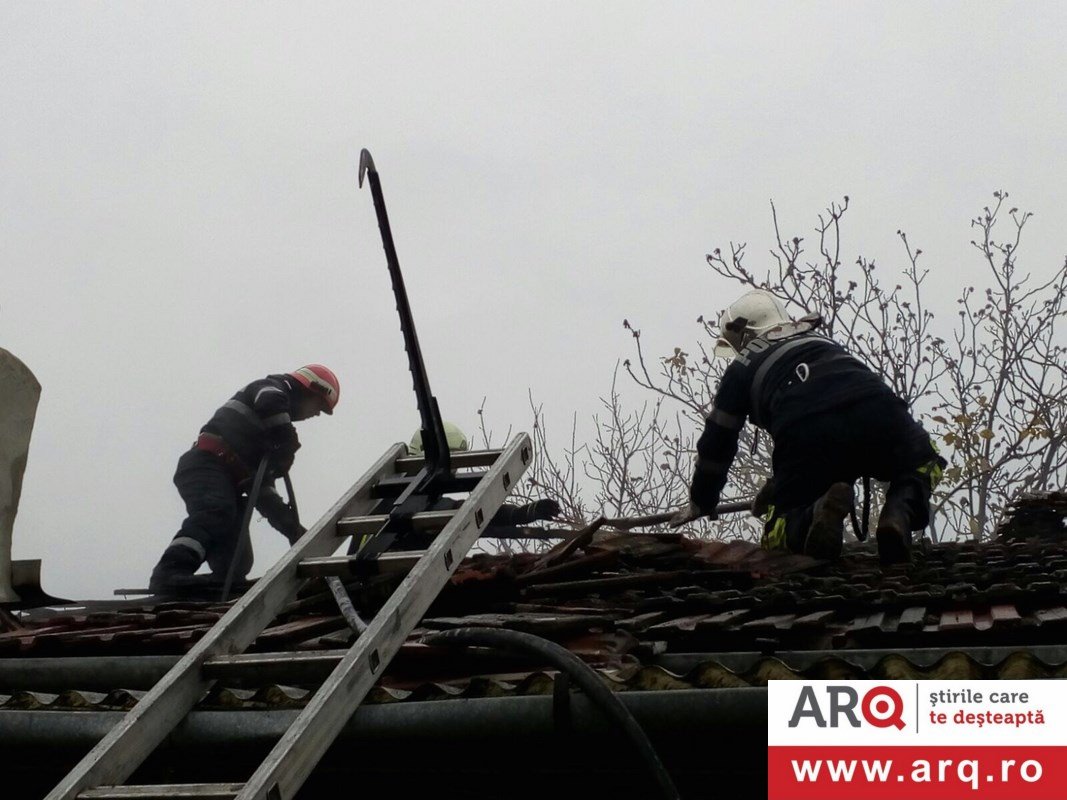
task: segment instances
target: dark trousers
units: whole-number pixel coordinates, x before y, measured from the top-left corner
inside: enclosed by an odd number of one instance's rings
[[[239,489],[231,472],[219,458],[209,452],[193,449],[181,455],[173,480],[186,507],[187,516],[174,540],[186,538],[196,542],[202,547],[211,572],[226,575],[238,543],[240,523],[248,499],[246,494]],[[247,546],[234,572],[238,579],[245,577],[251,569],[254,555]]]
[[[904,401],[892,396],[879,396],[861,400],[847,406],[801,419],[775,439],[773,457],[775,517],[787,517],[787,535],[791,549],[795,540],[802,541],[811,519],[811,506],[833,484],[838,482],[853,483],[857,478],[870,477],[888,483],[886,504],[898,504],[906,509],[915,531],[929,525],[929,500],[932,488],[930,475],[922,470],[933,462],[940,461],[927,433],[911,416]]]

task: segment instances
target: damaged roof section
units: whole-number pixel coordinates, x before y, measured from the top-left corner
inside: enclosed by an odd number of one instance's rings
[[[852,547],[832,566],[801,556],[769,554],[748,542],[699,542],[678,537],[628,534],[598,537],[584,554],[546,570],[526,571],[535,556],[478,556],[464,563],[414,635],[471,625],[525,630],[561,643],[597,662],[630,652],[761,651],[871,647],[913,647],[1054,642],[1067,621],[1067,546],[1053,541],[942,544],[918,551],[911,566],[882,571],[872,549]],[[0,633],[0,656],[141,655],[183,653],[221,617],[227,605],[185,600],[159,604],[92,604],[81,610],[29,614],[15,629]],[[347,645],[353,636],[325,590],[298,599],[257,639],[253,652],[329,649]],[[352,587],[358,607],[366,611],[383,591],[381,583]]]
[[[1064,537],[930,545],[917,548],[912,565],[882,570],[873,547],[850,546],[840,561],[829,565],[804,556],[765,552],[752,543],[692,540],[677,534],[601,533],[584,548],[559,561],[532,554],[475,556],[466,560],[392,664],[368,702],[383,703],[453,697],[520,696],[552,692],[551,670],[530,658],[470,650],[461,653],[423,645],[418,640],[429,632],[472,626],[518,629],[558,642],[600,670],[619,691],[763,686],[774,677],[966,678],[1067,677],[1058,645],[1067,638],[1067,548]],[[3,681],[5,665],[35,659],[167,657],[183,654],[226,612],[227,604],[191,601],[162,603],[118,601],[89,604],[77,610],[40,610],[8,620],[0,638],[0,707],[68,708],[124,707],[142,687],[134,684],[16,687]],[[262,633],[250,652],[307,653],[309,682],[354,637],[324,586],[315,582]],[[243,689],[240,681],[220,678],[219,688],[203,702],[246,708],[301,705],[306,694],[281,680],[272,685]],[[399,576],[382,576],[350,587],[356,605],[368,618]],[[849,653],[875,649],[884,653],[858,660]],[[90,691],[77,698],[66,690]]]
[[[1067,537],[1067,493],[1061,492],[1039,493],[1024,494],[1012,502],[1004,523],[999,526],[997,532],[998,537],[1013,541],[1021,541],[1031,538],[1041,538],[1055,541]]]

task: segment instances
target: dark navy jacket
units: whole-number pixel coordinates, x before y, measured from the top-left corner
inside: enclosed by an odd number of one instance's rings
[[[254,472],[264,453],[277,447],[296,449],[298,438],[289,413],[298,401],[302,388],[296,380],[286,375],[271,375],[247,385],[216,411],[210,420],[201,428],[201,432],[219,436],[231,448],[247,471]]]
[[[800,333],[794,325],[784,331],[776,329],[750,341],[726,369],[715,396],[713,406],[697,444],[697,459],[691,490],[691,499],[699,508],[710,511],[716,506],[738,448],[738,436],[747,418],[775,438],[790,426],[802,424],[804,417],[844,406],[861,399],[877,395],[895,397],[882,379],[833,340],[812,331],[815,323],[805,326],[798,323]]]
[[[216,411],[212,417],[201,429],[201,433],[209,433],[221,437],[237,457],[245,471],[250,475],[254,473],[265,452],[270,452],[290,459],[299,447],[299,440],[289,412],[298,403],[303,387],[289,375],[270,375],[247,385]],[[269,470],[256,505],[257,510],[265,516],[275,528],[289,520],[289,509],[272,484],[280,470]]]

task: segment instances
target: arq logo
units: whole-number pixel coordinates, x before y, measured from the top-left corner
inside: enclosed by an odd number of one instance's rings
[[[905,725],[902,716],[904,708],[902,699],[897,691],[887,686],[875,686],[861,696],[853,687],[842,685],[823,686],[828,697],[828,715],[823,709],[814,687],[806,685],[802,688],[788,725],[795,729],[803,719],[811,719],[818,728],[840,728],[842,716],[852,728],[860,728],[862,724],[856,713],[857,705],[865,723],[873,727],[903,729]]]

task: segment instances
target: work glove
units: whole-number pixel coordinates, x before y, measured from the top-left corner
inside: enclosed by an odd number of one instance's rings
[[[291,425],[286,425],[270,435],[268,442],[268,448],[269,462],[272,474],[277,477],[287,474],[291,468],[295,459],[295,453],[301,447],[295,428]]]
[[[279,528],[279,530],[287,539],[291,545],[295,545],[298,540],[303,536],[307,529],[301,525],[298,521],[294,520],[284,528]]]
[[[769,511],[770,507],[773,503],[775,487],[773,477],[770,477],[762,486],[758,491],[753,500],[751,510],[752,515],[756,517],[762,517]]]
[[[717,518],[716,510],[706,511],[691,501],[687,507],[676,512],[669,521],[668,525],[672,528],[677,528],[703,517],[713,520]]]
[[[284,511],[279,512],[268,518],[268,522],[289,541],[290,545],[295,544],[306,531],[292,511],[289,506],[285,506]]]
[[[291,506],[283,500],[273,486],[264,486],[256,504],[257,511],[267,520],[270,525],[281,533],[292,543],[299,539],[305,530],[301,525]]]
[[[690,484],[689,497],[690,503],[701,509],[714,510],[719,502],[723,479],[717,468],[713,469],[706,465],[702,458],[696,457],[694,464],[693,476]]]

